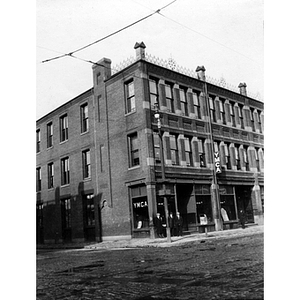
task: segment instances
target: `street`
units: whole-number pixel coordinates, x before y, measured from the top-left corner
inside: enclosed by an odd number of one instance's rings
[[[143,247],[112,249],[43,250],[37,252],[37,299],[154,299],[263,299],[264,291],[264,280],[263,233],[259,233],[249,236],[242,236],[218,239],[211,239],[199,240],[170,247]]]

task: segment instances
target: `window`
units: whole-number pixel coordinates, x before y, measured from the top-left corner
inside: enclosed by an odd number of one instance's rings
[[[261,112],[259,111],[257,111],[258,125],[258,127],[261,134],[262,131],[261,116]]]
[[[82,152],[83,166],[83,176],[84,180],[86,178],[90,178],[91,176],[91,171],[90,154],[90,150],[86,150]]]
[[[203,145],[203,141],[201,140],[199,140],[198,143],[199,154],[200,160],[200,167],[205,167],[206,165],[205,157],[205,153]]]
[[[201,223],[201,219],[200,218],[206,217],[208,221],[209,222],[213,222],[212,213],[211,199],[210,190],[210,186],[206,185],[201,185],[195,184],[195,195],[196,201],[197,217],[198,223],[202,224]]]
[[[54,165],[53,163],[49,163],[48,166],[48,189],[50,189],[54,187]]]
[[[239,152],[238,148],[239,148],[238,146],[234,148],[235,152],[235,157],[237,170],[241,170],[241,166]]]
[[[188,138],[184,138],[185,151],[185,155],[186,161],[187,166],[192,166],[193,164],[192,157],[192,153],[190,145],[190,140]]]
[[[219,101],[220,113],[220,118],[222,123],[225,124],[226,124],[225,116],[224,105],[224,100],[219,99],[221,100]]]
[[[154,153],[155,161],[159,163],[161,162],[160,151],[160,138],[158,134],[159,133],[154,132],[153,134],[154,144]]]
[[[200,107],[199,100],[199,95],[196,93],[194,92],[192,93],[193,97],[194,110],[197,118],[201,119]]]
[[[134,229],[148,228],[149,226],[149,217],[148,208],[146,185],[141,185],[139,186],[131,187],[130,190],[132,205],[133,223]]]
[[[100,172],[104,172],[103,160],[104,158],[104,145],[100,145]]]
[[[60,142],[62,142],[68,140],[68,119],[67,115],[63,115],[65,116],[60,117]]]
[[[41,149],[40,145],[41,143],[41,138],[40,129],[39,129],[37,130],[36,131],[36,152],[39,153]]]
[[[179,88],[179,93],[181,105],[181,110],[185,116],[188,116],[188,111],[186,97],[186,93],[184,89],[183,88]]]
[[[224,147],[225,157],[227,169],[231,169],[230,153],[229,152],[228,145],[224,143]]]
[[[88,103],[84,104],[80,107],[81,119],[81,133],[87,132],[89,130],[89,126],[88,111],[88,104],[86,104]]]
[[[71,203],[70,198],[65,199],[61,200],[62,212],[62,225],[63,229],[67,229],[71,228]]]
[[[176,137],[174,135],[170,135],[170,144],[171,160],[173,165],[178,165],[179,160],[178,157],[178,151]]]
[[[247,152],[247,149],[244,149],[243,153],[244,155],[244,161],[246,169],[246,171],[247,171],[251,170],[249,168],[249,164]]]
[[[242,109],[240,105],[238,105],[238,113],[240,121],[241,127],[242,128],[244,128],[244,122],[243,118]]]
[[[62,159],[61,160],[61,184],[64,185],[69,184],[70,182],[69,162],[69,158],[67,157]]]
[[[129,82],[125,83],[126,101],[126,113],[130,113],[135,111],[136,109],[135,96],[134,85],[134,81],[132,80]]]
[[[37,192],[41,191],[41,169],[40,167],[36,169],[36,190]]]
[[[254,122],[253,109],[250,108],[250,112],[249,110],[250,115],[250,119],[251,123],[252,131],[255,131]]]
[[[86,225],[89,226],[94,226],[95,224],[95,211],[94,200],[94,196],[93,194],[89,194],[84,196],[85,206],[86,212],[85,217]]]
[[[165,89],[166,95],[166,99],[167,107],[169,111],[174,113],[175,112],[174,105],[174,100],[172,91],[172,87],[171,84],[167,83],[166,82]]]
[[[233,104],[231,101],[229,104],[229,111],[230,113],[232,126],[236,127],[235,117],[234,114]]]
[[[151,107],[155,107],[155,104],[158,103],[158,93],[157,84],[157,80],[156,80],[152,78],[149,79],[150,93],[150,99]]]
[[[139,161],[139,151],[138,138],[137,133],[136,133],[129,136],[129,148],[130,164],[129,162],[130,167],[138,166],[140,164]]]
[[[53,146],[53,123],[51,122],[47,124],[47,148],[49,148]]]
[[[258,171],[260,171],[260,167],[258,154],[257,150],[259,150],[255,148],[254,151],[255,159],[255,163]]]
[[[210,117],[212,122],[216,122],[215,112],[214,101],[212,97],[209,97],[209,103],[210,113]]]

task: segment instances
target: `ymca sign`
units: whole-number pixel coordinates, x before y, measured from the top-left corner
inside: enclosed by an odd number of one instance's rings
[[[215,162],[215,167],[217,175],[218,173],[222,173],[221,169],[220,160],[219,153],[217,150],[214,154]]]
[[[149,206],[148,205],[147,201],[143,201],[139,202],[133,203],[134,208],[141,208]]]

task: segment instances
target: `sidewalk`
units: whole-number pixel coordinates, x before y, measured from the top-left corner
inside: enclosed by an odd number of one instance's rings
[[[210,232],[206,235],[205,233],[196,233],[184,236],[171,238],[171,243],[167,243],[167,238],[163,238],[151,239],[149,238],[139,239],[108,241],[103,242],[85,246],[84,249],[111,249],[111,250],[123,248],[133,248],[156,247],[168,247],[177,246],[185,243],[204,240],[221,239],[230,238],[240,236],[242,237],[262,233],[264,232],[264,226],[254,225],[256,226],[250,226],[243,229],[242,228],[219,231]]]
[[[138,239],[122,240],[106,241],[98,243],[81,243],[59,244],[53,244],[37,245],[37,249],[77,249],[96,250],[100,249],[107,250],[111,250],[133,248],[158,247],[169,247],[176,246],[191,242],[197,241],[201,241],[217,239],[223,239],[241,236],[241,237],[254,235],[255,234],[259,234],[264,232],[264,226],[252,225],[244,229],[240,228],[221,231],[210,232],[206,235],[205,233],[195,233],[179,237],[171,237],[171,243],[167,243],[167,238],[162,238],[152,239],[148,238]]]

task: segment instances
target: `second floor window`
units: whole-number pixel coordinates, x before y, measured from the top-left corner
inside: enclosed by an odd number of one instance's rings
[[[48,148],[53,146],[53,123],[51,122],[47,124],[47,146]]]
[[[64,185],[65,185],[70,183],[70,179],[69,162],[69,157],[67,157],[62,159],[61,160],[61,184]]]
[[[128,137],[129,147],[129,160],[130,158],[129,165],[131,167],[137,166],[140,164],[139,159],[139,152],[138,137],[136,132],[135,134],[133,134]]]
[[[62,142],[68,140],[68,119],[67,115],[63,115],[65,116],[60,117],[60,142]]]
[[[36,190],[37,192],[41,191],[41,169],[40,167],[36,169]]]
[[[48,189],[50,189],[54,187],[54,165],[53,163],[49,163],[48,166]]]
[[[87,150],[82,152],[83,166],[83,176],[84,180],[86,178],[90,178],[91,176],[91,169],[90,154],[90,150]]]
[[[250,119],[252,131],[255,131],[254,122],[254,118],[253,111],[255,110],[251,109],[250,110]]]
[[[249,162],[247,152],[247,148],[243,150],[244,157],[243,157],[246,170],[247,171],[251,170],[250,169],[249,166]]]
[[[235,149],[235,157],[237,170],[241,170],[240,156],[239,153],[238,147],[233,148]]]
[[[81,119],[81,133],[87,132],[89,130],[89,126],[88,109],[88,104],[86,103],[84,104],[80,107]]]
[[[230,155],[229,151],[228,146],[227,144],[224,144],[225,156],[226,163],[227,169],[231,169],[231,164]]]
[[[134,86],[134,82],[132,79],[131,81],[126,83],[125,85],[126,101],[126,113],[134,112],[136,109],[135,97]]]
[[[41,136],[40,129],[36,130],[36,152],[39,153],[41,149],[41,145],[40,147],[41,141]]]
[[[205,155],[205,151],[203,145],[203,141],[201,140],[200,139],[198,143],[198,147],[200,162],[200,167],[205,167],[206,165]]]
[[[187,166],[191,166],[193,165],[192,158],[192,153],[189,139],[187,138],[184,139],[185,150],[185,154],[186,162]]]
[[[170,144],[171,160],[173,165],[178,165],[179,161],[178,154],[178,150],[177,145],[176,136],[172,135],[170,135]]]
[[[154,151],[155,161],[159,163],[161,162],[160,147],[160,138],[158,134],[159,133],[154,132],[153,134],[154,144]]]

